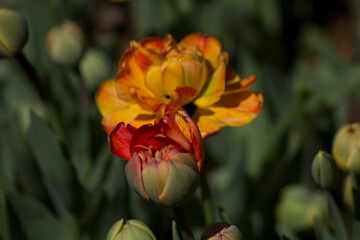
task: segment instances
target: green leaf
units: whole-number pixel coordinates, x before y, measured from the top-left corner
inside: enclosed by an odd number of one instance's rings
[[[181,237],[177,226],[176,221],[173,220],[172,223],[172,240],[181,240]]]
[[[7,207],[5,195],[1,188],[0,189],[0,239],[5,240],[10,240],[10,235],[8,219],[7,212]]]
[[[339,210],[330,194],[327,194],[328,201],[329,205],[329,213],[332,223],[332,224],[335,234],[337,240],[346,240],[348,239],[345,227]]]
[[[75,239],[74,233],[72,233],[51,214],[40,202],[35,199],[31,197],[19,194],[9,194],[8,198],[11,206],[13,209],[18,219],[23,230],[27,240],[70,240]]]
[[[318,240],[335,240],[335,239],[331,234],[329,230],[324,226],[323,222],[317,219],[315,222],[315,229],[316,235]]]
[[[33,154],[40,169],[44,183],[54,205],[59,215],[65,218],[69,217],[68,210],[72,204],[71,196],[73,195],[71,191],[72,181],[72,174],[70,165],[61,152],[60,147],[54,134],[43,120],[42,120],[33,113],[31,115],[31,122],[28,133],[28,141],[31,151]]]

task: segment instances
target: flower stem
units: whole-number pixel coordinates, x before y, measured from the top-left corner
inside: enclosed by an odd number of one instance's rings
[[[90,99],[88,91],[84,81],[82,77],[78,66],[77,65],[74,69],[76,81],[77,81],[78,89],[79,92],[81,96],[83,103],[86,115],[89,117],[91,115],[90,108]]]
[[[45,92],[43,88],[43,86],[34,68],[33,67],[24,55],[23,53],[19,53],[15,58],[22,68],[28,77],[32,84],[35,88],[43,101],[48,99],[48,95]]]
[[[215,221],[214,205],[212,199],[210,190],[207,178],[206,171],[203,171],[202,176],[200,187],[201,187],[202,201],[206,226],[208,226],[214,223]]]
[[[187,219],[185,212],[184,207],[180,206],[173,209],[176,217],[176,221],[180,230],[184,240],[187,239],[194,239],[194,235],[193,235],[191,227]]]

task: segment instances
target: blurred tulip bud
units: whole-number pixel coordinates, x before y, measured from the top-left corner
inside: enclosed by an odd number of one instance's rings
[[[344,181],[343,196],[343,200],[344,202],[349,208],[354,209],[354,203],[353,196],[352,185],[351,176],[349,175],[347,175]]]
[[[337,132],[334,139],[333,148],[333,155],[339,167],[344,170],[347,171],[351,170],[355,173],[360,173],[360,123],[355,123],[347,125],[340,128]]]
[[[243,238],[240,231],[235,225],[231,225],[227,223],[223,222],[219,222],[211,225],[205,230],[201,236],[201,240],[224,240],[222,239],[231,240],[239,240],[243,239]]]
[[[101,51],[97,49],[88,49],[85,53],[80,62],[80,70],[83,77],[87,85],[91,89],[95,89],[104,79],[108,79],[112,73],[112,65],[107,55]]]
[[[312,191],[300,185],[291,185],[285,187],[281,193],[280,200],[276,207],[276,213],[277,227],[278,231],[283,232],[296,232],[311,229],[315,223],[315,219],[321,221],[325,221],[328,216],[327,213],[327,203],[326,198],[323,192],[317,191]]]
[[[51,29],[48,34],[46,38],[46,43],[48,54],[51,60],[60,65],[65,66],[73,66],[78,63],[83,53],[85,44],[85,35],[81,29],[76,23],[66,20],[60,26],[56,26]]]
[[[28,38],[28,29],[26,21],[18,12],[8,9],[0,9],[0,58],[11,57],[15,56],[21,52]]]
[[[140,221],[136,220],[127,220],[125,223],[123,219],[121,219],[115,223],[110,230],[107,237],[107,240],[156,240],[156,238],[150,228],[145,224]]]
[[[338,169],[334,160],[332,156],[329,154],[323,151],[319,151],[315,157],[312,163],[312,176],[315,182],[323,188],[326,189],[332,188],[336,186],[338,179]]]
[[[197,126],[185,111],[180,111],[173,116],[167,115],[162,118],[155,121],[154,125],[150,124],[143,125],[137,129],[128,123],[127,127],[122,121],[110,133],[108,138],[111,150],[114,154],[124,159],[129,160],[125,169],[126,175],[129,185],[137,191],[144,198],[169,207],[175,207],[183,204],[190,198],[198,186],[203,159],[203,148],[201,136]]]

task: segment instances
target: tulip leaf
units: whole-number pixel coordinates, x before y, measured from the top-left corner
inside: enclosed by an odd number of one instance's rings
[[[0,189],[0,239],[5,240],[10,240],[9,221],[7,213],[7,207],[5,195],[1,188]]]
[[[173,220],[172,223],[172,240],[181,240],[181,238],[178,227],[176,223],[177,222]]]
[[[327,194],[329,209],[329,214],[331,219],[335,234],[337,240],[346,240],[348,239],[345,227],[339,210],[330,194]]]
[[[360,221],[356,221],[356,219],[353,223],[352,230],[352,240],[356,240],[360,239]]]
[[[46,240],[50,239],[55,240],[75,240],[74,234],[70,231],[43,206],[40,202],[35,199],[31,197],[20,194],[9,194],[8,200],[17,217],[26,237],[27,240]]]
[[[315,230],[317,238],[317,239],[322,240],[335,240],[333,236],[331,234],[329,230],[324,226],[323,222],[318,219],[315,222]]]
[[[59,145],[54,134],[43,120],[34,114],[31,114],[31,122],[28,133],[28,141],[32,152],[39,167],[46,188],[49,193],[54,205],[58,212],[58,214],[68,218],[68,210],[71,206],[72,202],[71,196],[72,196],[71,190],[72,182],[71,183],[72,175],[71,168],[68,161],[65,158],[62,153]]]

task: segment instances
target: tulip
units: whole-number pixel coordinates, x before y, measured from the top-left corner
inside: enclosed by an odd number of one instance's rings
[[[225,239],[230,240],[239,240],[243,239],[243,238],[240,231],[235,225],[231,225],[227,223],[223,222],[217,222],[219,223],[215,223],[208,227],[205,231],[201,236],[201,240],[221,240]]]
[[[337,132],[334,139],[333,148],[333,155],[338,165],[342,170],[347,171],[351,170],[355,173],[360,173],[360,123],[355,123],[347,125],[340,128]]]
[[[185,111],[180,111],[173,116],[167,115],[163,118],[159,119],[153,124],[146,124],[137,129],[129,124],[127,126],[122,122],[117,125],[109,135],[108,139],[110,144],[111,151],[116,155],[124,159],[128,160],[125,170],[127,179],[130,186],[143,197],[148,200],[167,206],[176,207],[183,204],[188,200],[199,185],[199,173],[200,175],[203,159],[203,148],[201,136],[198,127]]]
[[[145,224],[140,221],[136,220],[127,220],[125,223],[123,219],[121,219],[115,223],[110,230],[107,236],[107,240],[156,240],[156,238],[149,227]]]
[[[338,177],[338,169],[334,160],[331,155],[323,151],[319,151],[315,157],[313,161],[311,171],[312,169],[312,176],[315,182],[322,187],[322,188],[327,189],[334,187],[337,183]]]
[[[232,68],[227,67],[227,53],[222,51],[221,43],[212,36],[194,33],[187,36],[178,43],[169,34],[165,38],[151,37],[138,42],[132,41],[129,48],[124,53],[119,62],[119,69],[116,78],[104,82],[100,87],[96,95],[96,103],[103,117],[102,124],[106,132],[110,132],[117,123],[122,122],[129,123],[136,127],[151,122],[168,114],[172,114],[179,110],[187,111],[197,124],[204,139],[217,133],[226,126],[242,126],[253,120],[259,113],[263,105],[263,98],[260,93],[247,91],[256,81],[256,76],[252,75],[247,78],[241,79]]]
[[[77,64],[83,54],[84,49],[85,45],[85,36],[83,32],[79,26],[75,23],[71,21],[66,20],[60,26],[56,26],[51,29],[48,34],[46,38],[46,45],[49,57],[52,61],[60,65],[65,66],[73,66]]]
[[[28,38],[28,29],[26,21],[22,15],[17,12],[13,10],[7,9],[0,9],[0,58],[11,57],[18,55],[22,50]]]

